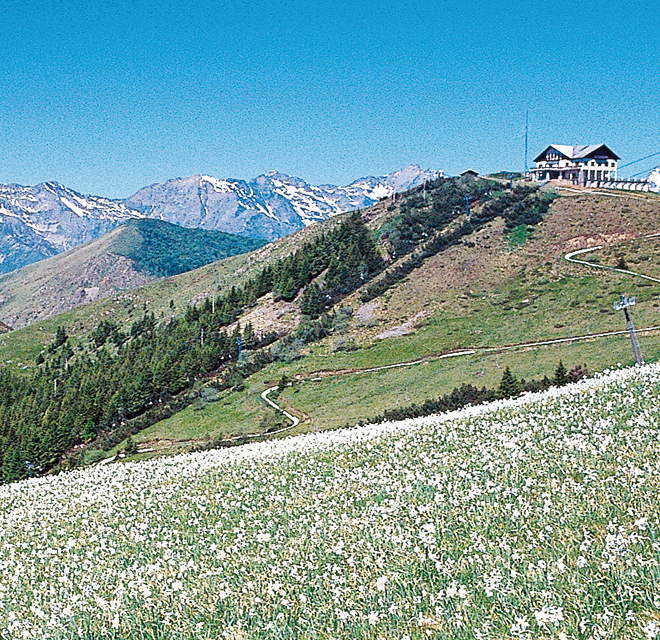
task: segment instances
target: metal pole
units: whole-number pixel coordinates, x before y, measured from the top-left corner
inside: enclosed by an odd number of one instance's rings
[[[637,364],[644,364],[644,362],[639,343],[635,332],[633,323],[629,312],[627,307],[625,307],[624,310],[625,315],[627,324],[627,328],[629,332],[633,350]]]
[[[625,315],[627,327],[629,332],[635,358],[637,364],[643,364],[644,362],[641,350],[634,328],[630,313],[628,309],[636,303],[635,297],[627,297],[623,295],[620,295],[620,300],[615,302],[613,306],[614,310],[623,310]]]
[[[526,111],[525,135],[525,157],[524,162],[525,164],[523,172],[523,177],[526,177],[528,169],[528,122],[529,110]]]

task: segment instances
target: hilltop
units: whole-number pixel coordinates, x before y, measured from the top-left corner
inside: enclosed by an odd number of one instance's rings
[[[128,291],[165,277],[179,274],[227,257],[251,251],[263,245],[265,241],[218,232],[185,228],[163,221],[148,219],[132,219],[97,239],[66,252],[36,263],[0,277],[0,319],[12,327],[17,328],[51,317],[80,305],[102,299],[122,291]]]

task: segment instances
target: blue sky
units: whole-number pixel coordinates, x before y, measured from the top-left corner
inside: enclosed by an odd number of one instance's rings
[[[530,159],[548,143],[575,144],[605,142],[627,162],[660,150],[658,118],[660,90],[660,12],[650,3],[636,0],[550,3],[546,1],[436,1],[218,0],[112,0],[3,0],[0,39],[0,182],[31,184],[53,179],[85,193],[124,198],[146,184],[198,173],[247,179],[274,168],[316,183],[345,184],[361,176],[384,174],[412,162],[454,174],[470,166],[482,172],[523,168],[525,110],[530,111]]]

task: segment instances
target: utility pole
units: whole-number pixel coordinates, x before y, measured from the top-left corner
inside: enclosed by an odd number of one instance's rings
[[[624,295],[620,295],[620,300],[614,302],[613,307],[615,311],[619,310],[623,310],[626,318],[627,328],[629,332],[633,350],[637,364],[644,364],[644,362],[641,350],[630,314],[629,309],[630,307],[635,305],[636,301],[636,297],[630,297],[626,298]]]

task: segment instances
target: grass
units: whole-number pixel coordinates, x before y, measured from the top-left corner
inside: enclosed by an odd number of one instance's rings
[[[649,640],[659,636],[657,587],[660,472],[660,434],[656,420],[660,407],[660,371],[657,366],[614,374],[536,396],[398,424],[331,432],[244,447],[84,470],[0,487],[0,522],[5,580],[0,591],[0,625],[6,638],[148,638],[159,640],[255,639],[328,640],[341,637],[359,640],[604,637]]]
[[[521,224],[512,229],[508,235],[508,240],[510,248],[516,249],[524,245],[527,241],[529,237],[529,230],[527,224]]]
[[[473,356],[434,360],[411,366],[370,373],[344,375],[296,384],[281,394],[280,402],[304,420],[296,432],[332,429],[367,420],[389,409],[436,398],[465,383],[493,388],[499,384],[504,368],[508,365],[516,376],[527,379],[539,379],[546,375],[551,378],[560,359],[568,367],[586,363],[591,372],[600,371],[619,364],[628,365],[635,362],[627,333],[600,339],[493,353],[479,353]],[[207,404],[201,413],[190,407],[169,419],[156,424],[136,436],[136,442],[161,443],[160,448],[176,447],[176,440],[203,440],[260,431],[262,419],[274,413],[260,401],[259,393],[285,373],[291,377],[305,370],[297,362],[286,365],[272,365],[248,380],[246,392],[228,394],[226,400]],[[366,360],[369,365],[379,366],[420,357],[411,348],[411,343],[418,335],[394,340],[380,352],[380,365],[375,365],[376,359]],[[660,335],[640,335],[640,342],[646,360],[652,362],[660,359]],[[362,360],[353,358],[356,354],[341,354],[345,357],[339,364],[359,364]],[[402,342],[405,347],[397,352],[396,345]]]
[[[186,440],[210,440],[253,433],[258,429],[264,419],[272,415],[272,410],[260,401],[259,394],[264,388],[259,389],[257,380],[252,380],[249,388],[242,392],[224,393],[216,402],[193,405],[165,420],[142,431],[135,437],[136,441],[165,440],[177,441]]]
[[[367,330],[356,317],[344,336],[359,344],[357,351],[335,352],[333,348],[337,335],[310,346],[301,360],[274,364],[248,381],[250,391],[241,397],[230,396],[230,405],[216,404],[205,407],[203,418],[190,409],[164,423],[155,425],[139,437],[145,440],[161,440],[161,429],[172,437],[179,428],[188,437],[204,438],[204,433],[255,432],[267,410],[258,398],[266,380],[277,381],[283,373],[289,376],[308,376],[317,371],[372,368],[431,356],[453,350],[502,346],[515,343],[547,340],[626,329],[623,316],[612,311],[612,303],[621,293],[637,296],[638,303],[632,312],[637,328],[660,325],[656,287],[649,282],[622,274],[596,271],[561,263],[561,253],[559,266],[566,271],[551,272],[554,266],[514,272],[495,288],[483,291],[473,290],[437,302],[407,335],[380,340],[374,338],[383,325]],[[552,376],[559,359],[567,365],[586,364],[592,372],[622,363],[632,363],[632,352],[626,335],[589,342],[556,345],[523,352],[518,351],[431,362],[420,366],[370,374],[332,378],[287,390],[281,398],[306,418],[300,429],[327,429],[367,419],[389,408],[437,397],[465,383],[496,387],[507,364],[520,377],[528,379]],[[642,336],[640,340],[647,361],[655,361],[660,355],[660,340],[655,336]],[[414,279],[401,284],[395,295],[406,296],[414,307],[418,281]],[[474,375],[484,369],[483,377]],[[354,298],[349,304],[359,304]]]
[[[255,432],[265,410],[259,398],[264,379],[275,381],[282,376],[308,376],[316,371],[372,368],[426,357],[458,349],[493,347],[626,329],[625,319],[611,308],[621,292],[638,298],[632,315],[638,328],[660,325],[655,284],[614,272],[593,271],[563,262],[562,251],[548,266],[532,260],[526,255],[515,254],[532,267],[507,272],[496,287],[488,289],[464,289],[430,303],[438,291],[426,290],[421,280],[428,271],[421,269],[386,295],[393,301],[383,303],[385,310],[399,296],[413,309],[427,309],[408,335],[379,340],[374,338],[382,329],[382,315],[371,330],[356,316],[344,336],[360,346],[356,351],[334,352],[337,335],[309,347],[300,361],[275,364],[248,381],[251,391],[240,398],[232,398],[230,405],[216,404],[205,408],[203,420],[189,409],[165,424],[152,426],[143,439],[158,440],[162,429],[173,435],[179,427],[184,434],[196,433],[199,438],[214,424],[213,433],[229,433],[228,425],[237,432]],[[591,372],[633,361],[627,335],[589,342],[556,345],[523,352],[509,352],[433,362],[418,366],[370,374],[332,378],[287,390],[281,398],[307,417],[301,429],[335,428],[382,413],[385,409],[433,398],[467,382],[496,387],[504,366],[509,365],[517,376],[529,379],[552,375],[559,359],[569,366],[586,363]],[[660,357],[660,344],[656,336],[642,336],[641,343],[647,361]],[[557,232],[556,228],[536,232],[523,249],[533,256],[540,243],[549,252],[544,234]],[[642,255],[650,253],[649,241],[640,241]],[[488,242],[498,242],[497,230],[490,230]],[[356,309],[360,306],[356,295],[346,301]],[[470,253],[461,246],[455,250],[469,260]],[[438,260],[453,260],[448,254]],[[483,378],[473,375],[483,369]]]

